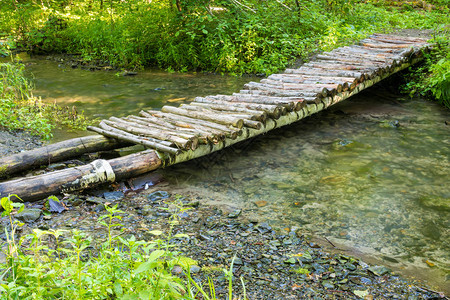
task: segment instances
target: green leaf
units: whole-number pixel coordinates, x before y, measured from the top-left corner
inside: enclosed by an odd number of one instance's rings
[[[139,298],[143,300],[150,299],[151,299],[152,291],[150,290],[144,290],[139,292]]]
[[[353,293],[357,296],[361,298],[363,298],[367,296],[368,294],[369,296],[369,291],[367,290],[362,290],[364,291],[358,290],[354,290]]]
[[[117,283],[114,283],[114,291],[117,296],[122,296],[123,292],[123,290],[121,284],[119,282],[115,282]]]
[[[152,261],[148,261],[139,265],[137,269],[134,272],[134,274],[138,274],[149,270],[153,268],[154,262]]]
[[[150,254],[150,255],[148,260],[150,261],[154,261],[158,259],[160,257],[165,254],[165,251],[163,250],[156,250],[154,251]]]
[[[172,237],[174,238],[189,238],[189,235],[185,234],[177,234]]]
[[[148,232],[153,235],[158,236],[163,234],[163,232],[159,230],[153,230]]]

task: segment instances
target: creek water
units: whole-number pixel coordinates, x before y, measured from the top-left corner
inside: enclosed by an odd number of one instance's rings
[[[437,104],[416,98],[410,100],[388,84],[379,84],[341,103],[299,122],[209,156],[159,171],[173,186],[184,188],[207,197],[212,202],[222,206],[241,209],[243,215],[281,226],[297,226],[304,233],[321,239],[332,248],[345,249],[351,253],[378,261],[401,273],[425,280],[439,289],[449,292],[450,268],[450,162],[450,124],[450,112]],[[136,114],[141,108],[159,108],[171,101],[175,103],[192,100],[194,97],[220,93],[229,94],[240,89],[244,83],[256,79],[197,74],[171,74],[160,71],[143,71],[134,77],[117,76],[112,72],[92,72],[61,66],[54,62],[40,59],[25,59],[35,77],[35,95],[62,105],[74,105],[88,115],[103,117]]]

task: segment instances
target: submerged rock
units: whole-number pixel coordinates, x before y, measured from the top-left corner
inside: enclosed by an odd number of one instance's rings
[[[384,266],[373,266],[367,269],[369,270],[369,271],[378,276],[382,276],[392,271],[388,268]]]
[[[170,195],[168,192],[164,191],[155,191],[147,196],[147,199],[153,202],[154,202],[167,199],[171,196]]]
[[[103,196],[104,196],[105,200],[113,202],[114,201],[119,201],[123,199],[124,197],[124,193],[120,191],[116,191],[112,192],[105,192]]]

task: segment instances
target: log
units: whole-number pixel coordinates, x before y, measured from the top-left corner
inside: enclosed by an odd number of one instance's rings
[[[96,132],[105,136],[111,137],[123,140],[132,143],[137,144],[156,149],[163,152],[167,152],[171,154],[180,154],[181,150],[167,146],[163,144],[157,143],[151,140],[147,139],[143,139],[140,137],[129,134],[119,134],[115,132],[92,126],[89,126],[88,129],[89,130]]]
[[[132,137],[136,137],[136,136],[128,132],[109,126],[103,121],[99,123],[99,127],[104,130],[109,131],[110,131],[119,135],[123,135]],[[173,142],[160,140],[158,139],[147,137],[146,139],[147,141],[151,141],[158,144],[164,145],[168,147],[175,147],[176,149],[176,145]]]
[[[283,72],[286,74],[291,74],[312,75],[325,75],[339,77],[352,77],[358,79],[359,82],[364,81],[367,77],[369,75],[362,72],[349,71],[339,70],[326,70],[318,68],[300,68],[298,69],[287,69]]]
[[[179,127],[173,125],[167,122],[167,128],[170,128],[173,132],[173,130],[177,130],[177,131],[190,133],[198,137],[199,141],[200,142],[205,144],[208,140],[214,142],[218,141],[217,140],[212,133],[205,131],[193,128]],[[141,117],[139,117],[131,115],[131,116],[126,117],[125,120],[135,123],[148,126],[149,125],[153,125],[154,123],[148,121],[149,119]]]
[[[261,104],[257,103],[236,102],[221,100],[210,99],[209,97],[196,97],[191,104],[196,105],[200,103],[219,105],[235,107],[240,107],[249,109],[254,110],[258,110],[263,111],[270,117],[276,119],[287,112],[286,108],[274,105]]]
[[[82,154],[115,149],[133,145],[133,144],[115,139],[110,138],[99,135],[93,135],[84,137],[71,139],[28,151],[0,158],[0,178],[5,178],[10,175],[30,169],[76,157],[81,156]]]
[[[357,71],[365,73],[376,73],[381,71],[379,70],[384,70],[384,68],[376,67],[378,66],[358,65],[354,64],[350,65],[346,64],[331,63],[321,62],[317,61],[317,62],[305,64],[306,67],[318,68],[323,69],[330,70],[328,69],[335,70],[342,70]]]
[[[283,107],[289,111],[302,109],[301,108],[305,105],[305,101],[303,97],[276,97],[261,95],[255,95],[236,93],[231,94],[233,95],[223,95],[207,96],[206,98],[208,99],[224,101],[237,102],[241,102],[257,104],[271,105],[275,105]]]
[[[317,81],[312,81],[306,80],[302,82],[284,82],[280,80],[263,79],[259,82],[262,84],[272,86],[275,88],[280,87],[287,90],[310,90],[313,86],[324,89],[331,90],[336,89],[338,93],[344,89],[343,83],[326,83]]]
[[[360,43],[360,44],[365,47],[375,48],[384,49],[398,49],[407,48],[413,46],[410,44],[396,44],[388,43],[373,41],[368,42],[370,41],[364,42],[364,41]]]
[[[218,114],[210,114],[201,112],[191,111],[170,106],[165,106],[160,110],[163,112],[172,113],[178,115],[194,118],[200,119],[208,121],[226,125],[230,125],[239,129],[243,127],[243,121],[241,118],[237,118],[229,116],[225,116]]]
[[[146,112],[153,116],[162,118],[171,122],[177,122],[181,123],[190,124],[190,126],[199,126],[207,130],[211,130],[209,129],[215,130],[223,134],[227,137],[234,139],[242,134],[242,130],[238,128],[230,126],[230,127],[217,123],[207,121],[174,114],[170,113],[165,113],[158,111],[153,111],[149,110],[149,111],[139,113],[145,117]]]
[[[133,134],[141,135],[154,138],[165,141],[169,141],[175,144],[179,148],[186,149],[190,148],[194,151],[198,144],[198,138],[195,134],[190,134],[173,131],[168,128],[157,126],[152,126],[150,125],[146,126],[123,120],[118,118],[113,117],[109,119],[113,121],[104,120],[104,122],[110,126],[129,132]]]
[[[338,57],[328,54],[320,54],[315,57],[320,61],[332,61],[335,63],[347,63],[345,64],[361,63],[363,60],[366,64],[369,63],[376,65],[383,66],[391,65],[397,66],[401,61],[400,57],[396,59],[392,58],[386,58],[385,60],[377,58],[372,58],[365,56],[345,56],[341,55]]]
[[[244,85],[245,90],[254,90],[259,91],[257,90],[268,92],[266,93],[277,95],[281,95],[285,92],[289,93],[292,90],[285,90],[284,85],[276,86],[266,84],[262,83],[251,82]],[[296,93],[301,93],[305,96],[318,97],[324,97],[330,94],[330,88],[313,85],[303,85],[299,84]]]
[[[32,177],[28,177],[0,183],[0,195],[1,197],[13,194],[17,194],[22,200],[27,201],[37,200],[61,193],[67,193],[82,189],[89,188],[105,183],[117,181],[136,176],[149,172],[158,168],[162,165],[162,161],[153,150],[148,150],[141,152],[109,160],[97,160],[87,165],[70,168]]]
[[[329,91],[325,90],[320,93],[309,92],[301,91],[290,91],[281,89],[277,89],[268,87],[261,87],[260,89],[244,90],[240,90],[240,94],[244,94],[255,95],[264,96],[287,97],[304,97],[323,98],[324,96],[323,94],[328,92]]]
[[[175,125],[178,130],[187,131],[198,132],[200,135],[208,137],[206,138],[215,144],[217,141],[225,139],[225,135],[223,132],[213,128],[209,128],[201,125],[195,124],[191,124],[177,120],[163,119],[169,123]],[[141,110],[140,115],[144,117],[131,116],[135,119],[137,118],[141,120],[147,121],[149,117],[153,118],[155,117],[146,112],[142,111]]]
[[[409,41],[426,44],[428,40],[427,38],[413,37],[403,36],[388,34],[382,34],[376,33],[370,36],[373,37],[377,37],[387,39],[393,39],[401,41]]]
[[[273,74],[266,79],[262,79],[261,82],[267,83],[270,81],[279,81],[287,83],[306,83],[311,84],[315,83],[340,84],[345,88],[353,89],[358,83],[358,79],[351,77],[343,77],[321,76],[300,75],[296,76],[284,76],[277,74]]]
[[[201,106],[182,104],[180,108],[193,111],[197,111],[207,113],[212,113],[214,114],[219,113],[222,115],[231,115],[229,116],[245,119],[264,122],[263,121],[267,118],[264,112],[256,111],[255,113],[251,113],[247,111],[247,113],[243,112],[240,112],[232,110],[231,111],[226,108],[222,110],[216,110],[206,106]]]
[[[195,102],[195,100],[189,104],[192,106],[198,106],[200,107],[218,111],[229,112],[245,113],[245,114],[254,116],[255,120],[263,122],[265,121],[267,117],[267,113],[264,111],[258,110],[254,110],[246,108],[236,106],[228,105],[212,104]]]
[[[417,41],[398,40],[392,39],[388,39],[380,37],[372,36],[370,38],[362,40],[361,42],[365,43],[366,42],[380,42],[390,44],[408,44],[412,45],[417,44]]]

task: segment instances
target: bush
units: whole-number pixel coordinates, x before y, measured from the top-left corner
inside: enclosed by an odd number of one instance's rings
[[[409,93],[411,95],[417,94],[436,99],[441,104],[450,109],[450,28],[444,27],[436,31],[432,40],[435,45],[430,53],[426,54],[425,63],[413,72],[407,77],[408,83],[403,87],[404,91]]]
[[[198,70],[236,74],[251,73],[271,73],[281,70],[298,58],[306,59],[311,53],[354,42],[375,31],[388,31],[394,28],[428,28],[447,22],[449,8],[444,6],[428,11],[424,8],[416,8],[406,11],[393,7],[382,1],[329,0],[301,1],[290,0],[280,1],[259,1],[255,0],[233,1],[212,0],[207,2],[190,0],[176,1],[159,0],[151,2],[139,0],[121,1],[111,0],[101,8],[100,2],[77,1],[63,1],[49,2],[41,6],[25,1],[9,6],[3,13],[4,19],[0,27],[5,33],[18,37],[25,48],[41,52],[63,52],[80,53],[85,60],[97,59],[108,61],[114,66],[126,68],[139,68],[145,66],[157,66],[174,70]],[[176,6],[175,2],[180,4],[180,12]]]

